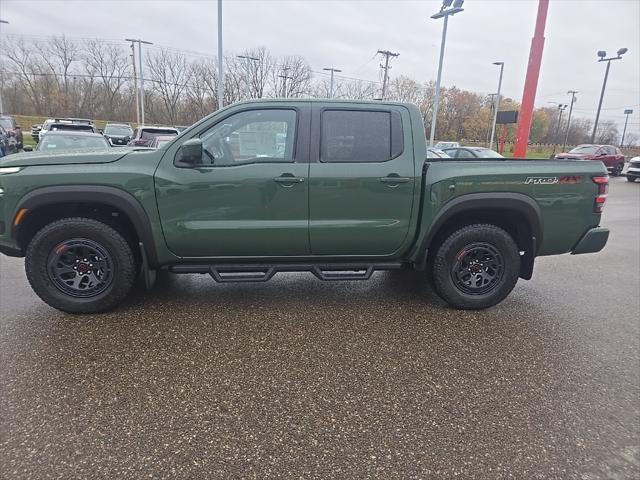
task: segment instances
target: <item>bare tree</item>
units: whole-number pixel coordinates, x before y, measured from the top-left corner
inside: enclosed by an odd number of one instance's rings
[[[274,96],[280,96],[292,98],[298,98],[308,94],[310,91],[312,76],[311,68],[303,57],[295,56],[289,56],[281,59],[273,70],[271,75]]]
[[[158,98],[163,108],[157,112],[161,119],[171,124],[177,124],[180,110],[180,104],[188,85],[189,75],[190,69],[185,56],[162,49],[158,52],[148,51],[146,57],[146,62],[149,74],[152,84],[152,90]]]
[[[131,63],[128,55],[121,47],[111,44],[105,44],[97,39],[86,42],[83,57],[86,71],[90,72],[92,77],[97,77],[101,85],[102,101],[99,108],[103,118],[113,118],[120,106],[123,87],[131,80]]]

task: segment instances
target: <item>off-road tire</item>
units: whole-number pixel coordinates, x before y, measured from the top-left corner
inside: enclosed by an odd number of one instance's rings
[[[110,226],[93,219],[77,217],[57,220],[45,226],[37,232],[28,245],[25,255],[25,269],[27,277],[35,293],[45,302],[56,309],[69,313],[97,313],[109,311],[122,302],[132,289],[138,272],[137,262],[130,245],[120,233]],[[50,256],[60,244],[74,239],[83,239],[101,247],[108,255],[111,267],[110,281],[103,291],[88,297],[76,297],[63,291],[56,284],[48,265]]]
[[[476,224],[463,227],[454,232],[438,246],[432,262],[432,280],[435,291],[451,306],[460,309],[484,309],[495,305],[508,296],[518,281],[520,266],[520,257],[519,250],[514,240],[505,230],[490,224]],[[496,253],[496,259],[500,259],[501,270],[487,286],[474,292],[475,286],[465,287],[456,277],[456,272],[460,271],[468,252],[476,248],[481,249],[483,245],[489,250]],[[478,264],[479,273],[482,274],[483,268]]]

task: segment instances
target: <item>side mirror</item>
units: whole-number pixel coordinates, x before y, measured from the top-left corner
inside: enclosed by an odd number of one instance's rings
[[[23,147],[23,151],[25,152],[29,152],[33,151],[33,147],[29,145],[24,145]]]
[[[17,130],[21,130],[21,126],[20,125],[16,125],[15,128]]]
[[[604,156],[608,154],[605,152],[601,152],[597,155],[600,156]]]
[[[186,140],[179,148],[176,155],[174,164],[178,167],[185,168],[192,168],[203,163],[202,161],[203,149],[201,138],[193,138],[192,139]]]

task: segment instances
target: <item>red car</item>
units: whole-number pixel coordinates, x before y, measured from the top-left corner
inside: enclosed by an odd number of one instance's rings
[[[602,161],[612,176],[619,176],[623,170],[625,158],[619,148],[609,145],[595,145],[586,144],[578,146],[566,153],[560,153],[555,156],[556,159],[593,160]]]

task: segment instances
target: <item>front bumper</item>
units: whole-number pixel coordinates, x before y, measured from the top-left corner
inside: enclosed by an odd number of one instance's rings
[[[602,227],[596,227],[588,230],[579,241],[576,246],[572,249],[571,253],[576,254],[593,253],[598,252],[603,249],[607,242],[610,233],[609,229]]]
[[[632,166],[634,167],[629,167],[626,173],[627,177],[629,177],[640,178],[640,166],[638,167]]]

